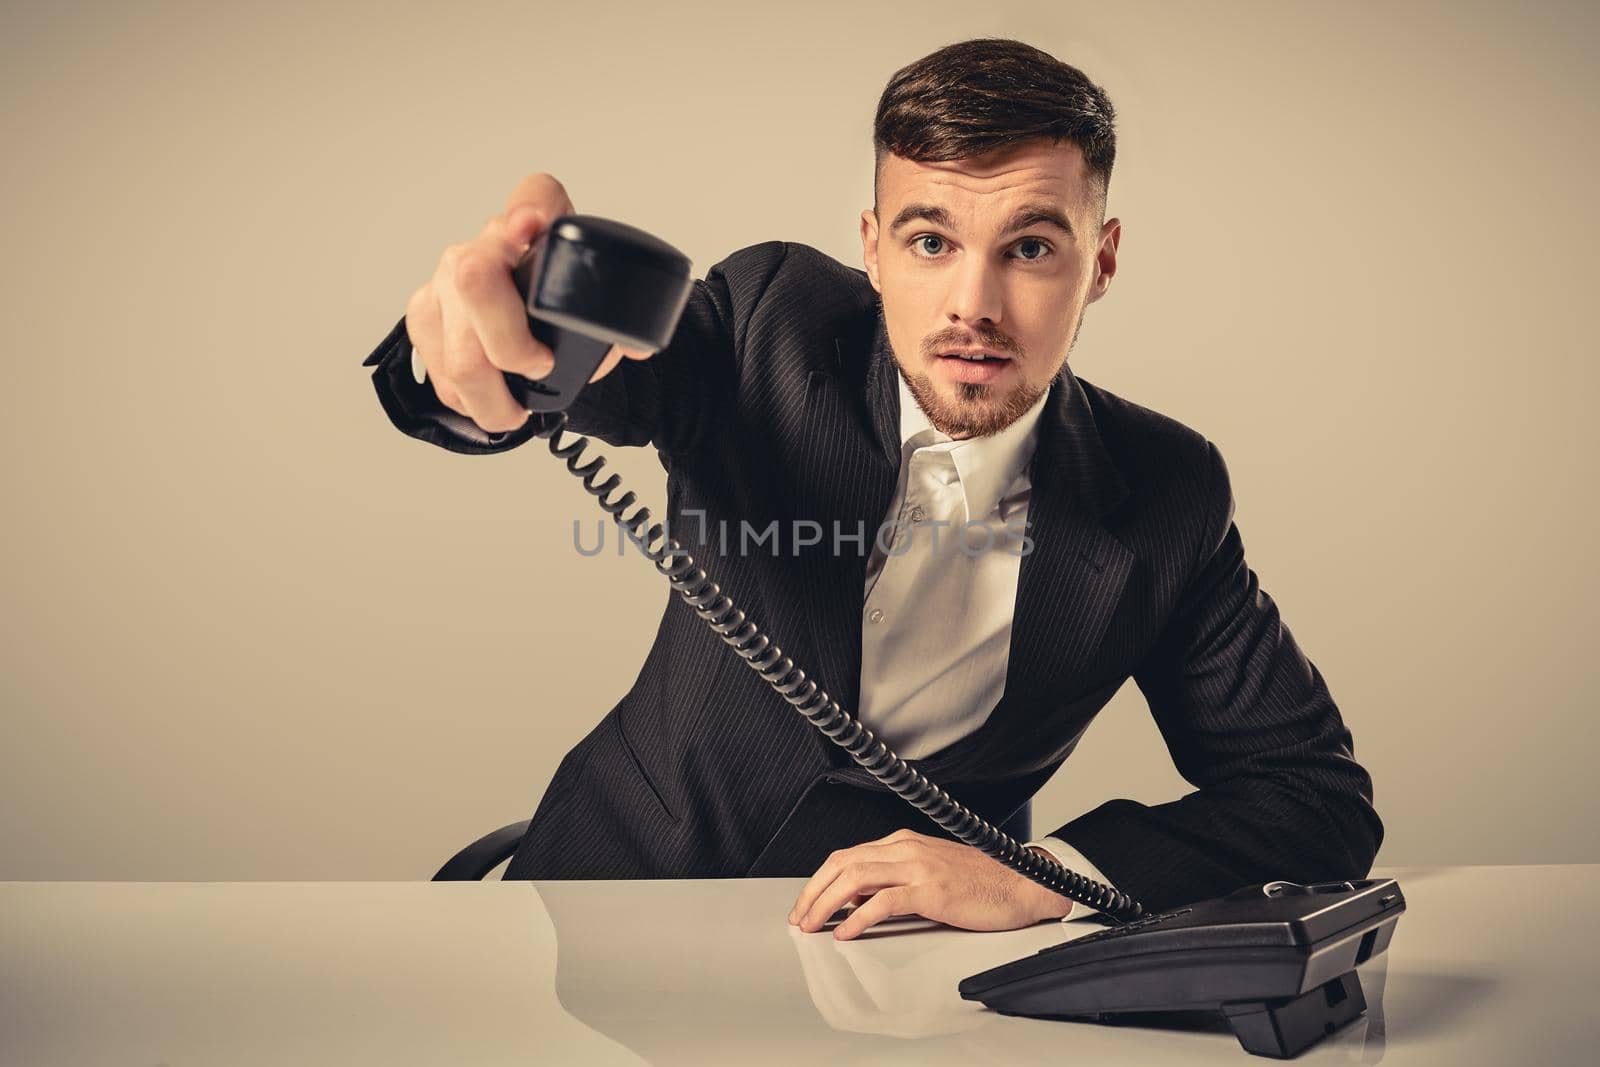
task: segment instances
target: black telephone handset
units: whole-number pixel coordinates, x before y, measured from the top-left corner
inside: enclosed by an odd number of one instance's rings
[[[525,408],[534,413],[562,412],[584,387],[612,345],[658,350],[667,346],[693,285],[690,260],[669,244],[626,224],[592,216],[568,215],[557,218],[530,246],[513,269],[513,279],[525,302],[530,330],[555,356],[554,370],[537,380],[507,373],[506,380]]]
[[[581,460],[587,438],[558,444],[568,408],[613,344],[657,350],[667,347],[693,285],[689,258],[648,233],[612,220],[577,214],[558,217],[529,248],[513,271],[532,331],[555,355],[555,369],[537,381],[506,373],[508,386],[534,417],[539,435],[712,631],[807,719],[871,774],[953,835],[1053,891],[1097,909],[1117,925],[969,977],[960,983],[960,995],[1006,1014],[1112,1021],[1155,1013],[1221,1012],[1250,1053],[1290,1057],[1366,1010],[1355,968],[1386,949],[1406,901],[1393,878],[1304,885],[1281,881],[1244,887],[1224,897],[1153,915],[1116,888],[1093,881],[1025,848],[958,802],[895,754],[784,655],[641,506],[628,515],[635,494],[611,495],[621,482],[615,473],[598,482],[604,459]]]

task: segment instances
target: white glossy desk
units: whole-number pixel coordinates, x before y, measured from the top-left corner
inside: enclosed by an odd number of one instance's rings
[[[70,1065],[616,1063],[713,1064],[1256,1063],[1226,1030],[1164,1030],[1007,1018],[958,997],[957,982],[969,974],[1099,928],[1091,922],[1049,923],[1006,933],[973,933],[913,919],[878,926],[856,941],[836,942],[829,931],[803,935],[784,921],[803,879],[697,881],[484,883],[0,883],[0,1064]],[[1369,1014],[1301,1056],[1297,1062],[1475,1064],[1595,1063],[1600,1019],[1595,907],[1600,866],[1379,869],[1399,879],[1408,901],[1389,953],[1360,968]]]

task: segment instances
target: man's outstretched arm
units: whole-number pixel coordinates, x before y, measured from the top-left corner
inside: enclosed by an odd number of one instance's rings
[[[552,176],[541,172],[520,180],[501,214],[491,216],[478,236],[445,249],[432,276],[410,296],[404,316],[362,364],[374,367],[373,382],[387,416],[402,432],[452,451],[473,454],[504,451],[524,443],[549,422],[518,404],[503,375],[509,372],[537,379],[551,372],[553,353],[528,330],[525,303],[514,282],[514,270],[535,239],[559,218],[576,211],[562,184]],[[788,248],[782,241],[771,241],[735,252],[694,283],[683,314],[667,346],[659,354],[612,345],[591,380],[566,411],[572,428],[617,445],[654,444],[664,454],[683,454],[697,447],[734,393],[745,326]]]
[[[669,345],[647,360],[624,359],[604,377],[587,385],[567,409],[570,428],[616,445],[652,445],[672,456],[698,448],[711,422],[731,404],[738,375],[738,351],[743,329],[785,254],[783,241],[771,241],[741,249],[726,257],[695,282]],[[464,454],[500,453],[533,438],[540,424],[537,415],[518,429],[493,434],[440,402],[430,382],[415,375],[412,344],[403,316],[362,364],[373,367],[373,382],[381,405],[395,427],[410,436]]]

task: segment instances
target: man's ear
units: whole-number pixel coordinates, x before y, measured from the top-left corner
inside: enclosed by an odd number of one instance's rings
[[[1109,288],[1117,269],[1117,256],[1121,233],[1121,224],[1119,219],[1113,217],[1102,225],[1100,246],[1096,254],[1096,275],[1090,286],[1086,303],[1093,303],[1102,297]]]
[[[860,217],[860,230],[863,248],[863,260],[866,272],[874,290],[881,295],[877,250],[877,235],[878,229],[876,215],[874,209],[865,209]]]

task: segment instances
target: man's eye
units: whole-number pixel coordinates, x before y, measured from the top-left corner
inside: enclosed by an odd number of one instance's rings
[[[1033,254],[1021,253],[1016,257],[1026,262],[1034,262],[1042,260],[1053,254],[1053,250],[1048,242],[1035,238],[1025,238],[1017,243],[1016,249],[1031,249]],[[913,238],[911,244],[921,258],[937,258],[944,246],[943,237],[931,234],[924,234]]]
[[[1029,246],[1035,247],[1039,250],[1037,255],[1023,255],[1019,257],[1026,261],[1037,261],[1046,258],[1052,251],[1047,243],[1039,239],[1029,238],[1018,243],[1017,248],[1021,249]]]

